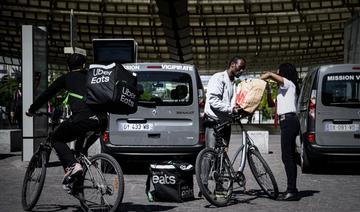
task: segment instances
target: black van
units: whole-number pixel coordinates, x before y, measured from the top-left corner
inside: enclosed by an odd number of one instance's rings
[[[340,65],[331,65],[321,66],[309,71],[304,80],[298,102],[297,110],[300,122],[300,144],[297,149],[301,157],[301,167],[303,172],[311,171],[316,165],[320,165],[321,159],[326,159],[332,156],[360,156],[360,64],[342,64]]]

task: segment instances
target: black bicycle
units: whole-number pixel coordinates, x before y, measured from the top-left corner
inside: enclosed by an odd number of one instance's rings
[[[122,170],[119,164],[112,156],[103,153],[97,154],[91,157],[88,157],[84,154],[93,142],[81,152],[75,151],[74,153],[77,159],[83,167],[83,175],[68,186],[68,193],[72,195],[80,201],[81,208],[85,211],[116,211],[119,207],[123,197],[124,189],[124,179]],[[61,166],[60,162],[49,162],[50,154],[52,150],[52,144],[51,139],[52,135],[52,131],[58,123],[53,121],[53,126],[45,141],[39,145],[39,147],[32,157],[27,167],[23,182],[22,193],[22,205],[24,210],[29,211],[33,209],[37,203],[41,194],[44,185],[46,174],[46,170],[50,167]],[[39,116],[44,115],[51,117],[49,113],[38,112],[35,115]],[[93,134],[88,136],[98,136]]]
[[[212,127],[214,129],[214,133],[216,140],[215,148],[205,148],[198,154],[196,162],[196,178],[202,194],[211,204],[219,207],[226,206],[230,201],[234,189],[233,185],[235,181],[239,186],[245,188],[246,179],[243,173],[245,166],[246,159],[247,159],[252,173],[262,190],[272,199],[276,199],[279,193],[277,183],[273,174],[270,168],[251,139],[241,123],[241,118],[247,117],[244,115],[242,116],[234,116],[233,120],[220,124],[213,121],[207,123],[208,127]],[[226,126],[230,125],[233,122],[238,123],[243,134],[242,143],[230,162],[226,149],[226,145],[219,132]],[[234,168],[236,162],[239,155],[239,166],[236,172]]]

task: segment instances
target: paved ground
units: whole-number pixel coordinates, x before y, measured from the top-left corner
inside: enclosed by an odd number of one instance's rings
[[[294,202],[283,202],[271,200],[265,197],[261,197],[241,194],[236,195],[235,200],[233,204],[221,209],[213,207],[204,199],[198,199],[184,203],[149,203],[144,193],[146,177],[145,173],[147,169],[143,164],[127,164],[125,168],[126,173],[125,178],[125,194],[122,206],[120,211],[253,211],[274,211],[278,212],[285,211],[335,211],[360,211],[360,163],[338,162],[325,165],[319,170],[317,174],[302,174],[299,169],[298,180],[298,187],[302,197],[300,201]],[[21,202],[21,187],[26,164],[21,161],[21,156],[19,152],[13,153],[9,153],[5,152],[0,149],[0,212],[13,212],[22,211]],[[60,169],[54,168],[48,174],[46,179],[45,186],[35,211],[79,211],[78,202],[72,197],[66,194],[62,189],[60,185],[62,174]],[[264,155],[275,175],[281,191],[285,190],[285,173],[281,162],[279,136],[277,135],[270,135],[269,150],[273,153]],[[246,171],[247,183],[247,189],[259,189],[251,175],[248,169]],[[236,147],[238,135],[233,135],[234,139],[232,145]],[[198,190],[195,182],[195,194]]]

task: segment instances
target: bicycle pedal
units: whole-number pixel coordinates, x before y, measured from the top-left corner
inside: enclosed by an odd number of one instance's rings
[[[69,184],[73,183],[82,177],[83,171],[78,171],[78,172],[72,175],[71,175],[64,177],[62,185],[63,184]]]

